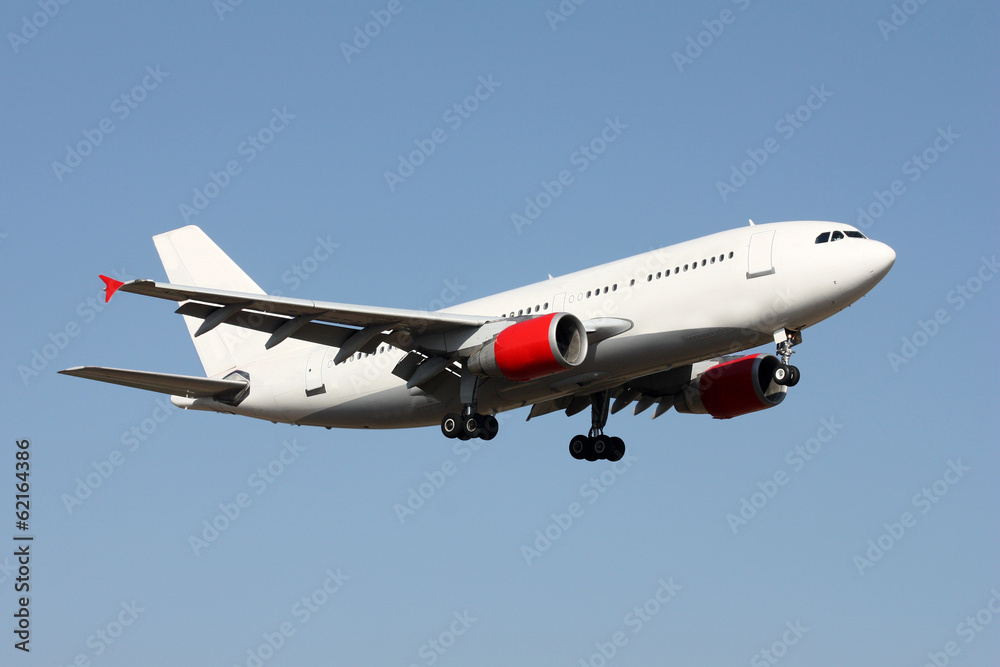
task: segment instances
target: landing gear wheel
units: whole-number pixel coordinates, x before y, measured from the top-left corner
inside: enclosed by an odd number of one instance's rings
[[[789,366],[783,363],[775,369],[773,376],[774,381],[778,384],[788,386],[790,382],[791,371]]]
[[[480,438],[486,441],[492,440],[498,434],[499,428],[499,423],[495,416],[491,415],[485,415],[482,419]]]
[[[442,433],[449,438],[455,438],[459,436],[461,429],[461,416],[455,413],[449,413],[442,419],[441,426]]]
[[[480,438],[483,430],[482,425],[482,416],[477,414],[474,414],[464,417],[461,423],[462,434],[466,437],[462,439]]]
[[[607,459],[609,442],[610,438],[602,434],[592,438],[592,448],[595,455],[596,459]]]
[[[569,446],[569,450],[574,459],[581,460],[585,458],[585,455],[588,448],[587,445],[588,438],[583,435],[578,435],[571,439]]]
[[[787,382],[787,386],[792,387],[798,384],[800,377],[800,373],[799,369],[795,366],[789,366],[789,378]]]
[[[624,457],[625,451],[625,445],[623,440],[618,437],[612,437],[610,440],[606,460],[613,462],[619,461]]]

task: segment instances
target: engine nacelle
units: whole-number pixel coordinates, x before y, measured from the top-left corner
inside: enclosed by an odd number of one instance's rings
[[[781,362],[776,356],[765,354],[755,354],[722,363],[709,368],[685,386],[681,394],[676,397],[674,407],[678,412],[694,414],[709,414],[718,419],[725,419],[777,406],[785,397],[788,388],[773,381],[774,370]]]
[[[511,325],[499,333],[496,338],[468,359],[468,369],[475,374],[496,377],[503,377],[509,380],[528,381],[580,365],[588,352],[588,340],[584,325],[578,317],[566,312],[560,312],[534,318]]]

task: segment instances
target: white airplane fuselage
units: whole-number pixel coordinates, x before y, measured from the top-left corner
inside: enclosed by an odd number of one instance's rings
[[[493,316],[518,321],[553,312],[570,312],[585,322],[608,318],[632,323],[628,330],[591,344],[583,363],[554,374],[524,382],[491,377],[481,379],[477,395],[479,412],[497,413],[573,394],[617,387],[631,379],[773,342],[776,330],[798,331],[824,320],[857,301],[887,274],[896,256],[887,245],[860,236],[855,228],[841,223],[804,221],[754,225],[717,233],[457,305],[439,312]],[[267,355],[235,369],[250,375],[250,394],[235,407],[209,398],[172,398],[181,407],[232,413],[278,422],[331,427],[364,428],[399,428],[440,424],[443,414],[461,409],[457,393],[429,393],[392,374],[393,369],[408,353],[384,343],[372,354],[357,353],[341,364],[334,363],[337,348],[290,339],[271,349]],[[853,231],[855,236],[817,244],[820,233]]]

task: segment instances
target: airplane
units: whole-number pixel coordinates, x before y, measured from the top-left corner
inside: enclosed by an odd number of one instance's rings
[[[122,282],[103,275],[107,302],[118,290],[177,302],[207,377],[87,366],[70,368],[59,373],[167,394],[181,408],[233,414],[284,423],[335,428],[388,429],[439,425],[446,438],[492,440],[499,431],[496,413],[531,406],[528,420],[560,410],[571,416],[590,407],[592,424],[587,434],[572,437],[569,448],[574,459],[619,461],[626,453],[623,439],[603,433],[609,416],[635,402],[634,415],[654,406],[653,419],[669,410],[726,419],[777,406],[801,375],[789,361],[805,330],[855,303],[887,275],[896,258],[893,249],[844,223],[813,221],[754,224],[720,232],[435,311],[362,306],[268,295],[198,227],[191,225],[152,237],[170,283],[141,279]],[[776,353],[738,354],[773,341]]]

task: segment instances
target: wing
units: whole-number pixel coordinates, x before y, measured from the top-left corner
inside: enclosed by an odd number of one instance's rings
[[[118,290],[180,302],[177,313],[203,319],[203,323],[195,335],[201,335],[224,323],[272,334],[264,347],[271,348],[290,337],[340,348],[334,362],[341,363],[355,353],[372,351],[383,341],[405,350],[424,350],[436,354],[462,344],[464,334],[470,337],[492,323],[509,323],[494,317],[362,306],[170,284],[139,279],[108,289],[112,292]]]
[[[652,418],[657,418],[671,408],[691,380],[700,372],[726,359],[723,357],[681,366],[664,371],[632,379],[620,385],[607,389],[613,402],[610,407],[610,413],[614,414],[631,404],[636,403],[633,414],[637,415],[655,405]],[[582,388],[579,392],[533,405],[528,417],[530,419],[562,410],[570,417],[590,406],[590,396],[594,391]]]

